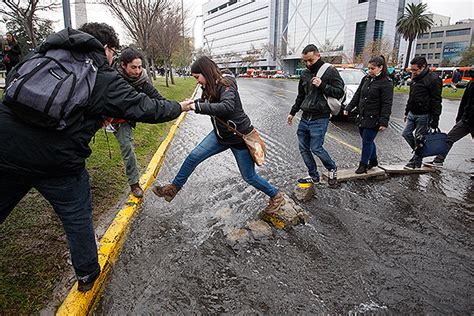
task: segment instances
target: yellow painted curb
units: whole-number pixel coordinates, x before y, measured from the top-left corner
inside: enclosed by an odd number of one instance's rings
[[[99,263],[101,272],[92,289],[84,293],[77,291],[77,281],[62,304],[55,315],[88,315],[93,309],[98,302],[105,286],[105,281],[111,268],[119,254],[128,232],[131,220],[136,215],[138,207],[142,200],[131,195],[126,205],[117,215],[100,241],[100,247],[98,251]],[[186,116],[186,112],[183,112],[172,126],[166,138],[161,144],[151,160],[145,172],[140,179],[141,185],[145,192],[153,182],[157,175],[164,160],[166,152],[179,126]],[[192,96],[194,98],[199,86],[196,86]]]

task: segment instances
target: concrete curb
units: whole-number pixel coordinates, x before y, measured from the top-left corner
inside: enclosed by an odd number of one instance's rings
[[[100,247],[98,251],[99,261],[101,272],[93,287],[90,291],[84,293],[77,291],[77,281],[57,311],[56,315],[89,315],[99,301],[102,293],[105,287],[105,282],[112,267],[119,255],[123,244],[128,234],[131,221],[138,212],[138,208],[142,200],[131,195],[124,208],[120,210],[100,241]],[[140,184],[145,191],[152,184],[158,173],[164,160],[166,152],[179,126],[186,116],[186,112],[183,112],[172,126],[166,138],[161,144],[151,160],[145,172],[140,179]],[[196,95],[197,90],[199,86],[196,86],[192,98]]]

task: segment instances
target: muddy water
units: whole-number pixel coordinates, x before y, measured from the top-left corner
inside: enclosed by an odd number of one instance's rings
[[[350,182],[339,185],[336,189],[319,186],[314,200],[301,205],[311,216],[309,223],[286,232],[275,231],[272,238],[231,248],[226,241],[226,233],[256,218],[258,210],[265,206],[267,198],[241,180],[233,155],[227,152],[211,158],[200,165],[172,203],[166,203],[147,192],[141,212],[132,225],[131,232],[112,274],[96,314],[194,313],[198,314],[225,313],[242,314],[394,312],[399,313],[472,313],[473,273],[472,229],[474,205],[474,181],[469,179],[468,171],[474,167],[469,160],[473,155],[471,140],[466,138],[455,145],[445,168],[438,174],[391,177],[383,180]],[[238,80],[245,109],[269,146],[268,160],[258,173],[290,195],[298,178],[306,173],[298,151],[295,126],[285,124],[289,108],[294,101],[297,83],[292,81],[258,80]],[[180,128],[157,180],[158,184],[172,180],[185,157],[212,128],[208,117],[191,114]],[[387,163],[404,163],[410,156],[410,150],[400,135],[404,126],[402,118],[406,96],[396,95],[390,128],[378,136],[377,142],[380,161]],[[341,142],[359,147],[360,139],[356,128],[350,123],[331,124],[325,146],[341,168],[355,168],[359,155]],[[450,129],[457,110],[457,102],[443,101],[445,109],[441,121],[442,130]]]

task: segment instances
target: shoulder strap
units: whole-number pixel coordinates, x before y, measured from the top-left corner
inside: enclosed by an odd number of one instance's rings
[[[233,132],[239,136],[239,137],[243,138],[244,135],[241,133],[235,128],[231,126],[221,119],[216,116],[213,117],[222,124],[226,126],[229,131]]]
[[[317,73],[317,77],[321,78],[329,67],[331,67],[331,64],[327,63],[324,63],[320,68]]]

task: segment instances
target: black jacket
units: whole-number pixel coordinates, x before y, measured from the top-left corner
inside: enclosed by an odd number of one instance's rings
[[[14,66],[20,61],[21,51],[19,44],[16,42],[12,45],[9,44],[7,40],[5,40],[6,44],[8,45],[10,49],[6,51],[4,48],[4,64],[7,64],[13,67]]]
[[[310,119],[316,119],[329,117],[331,112],[326,99],[323,94],[339,99],[343,97],[344,93],[344,83],[338,71],[333,67],[329,67],[325,72],[321,78],[321,85],[318,87],[312,84],[312,80],[316,75],[319,69],[324,63],[320,58],[310,69],[305,69],[301,74],[298,87],[298,94],[294,104],[290,111],[290,115],[294,116],[300,109],[303,110],[303,118]]]
[[[438,121],[441,113],[442,107],[441,103],[442,99],[441,95],[442,91],[442,80],[436,74],[429,71],[429,68],[425,68],[417,77],[414,77],[410,86],[410,92],[405,111],[405,116],[410,112],[417,115],[428,114],[432,116],[432,120]]]
[[[393,99],[393,81],[388,77],[382,77],[381,75],[373,78],[367,75],[362,80],[350,103],[346,108],[347,111],[351,111],[356,108],[358,112],[357,121],[357,126],[365,128],[378,128],[379,126],[383,126],[387,127],[389,121]]]
[[[474,81],[471,80],[465,90],[462,97],[456,119],[456,122],[463,121],[470,125],[468,126],[474,127]]]
[[[232,132],[224,125],[215,119],[214,116],[219,118],[238,130],[241,134],[247,134],[252,131],[253,127],[249,118],[242,108],[242,105],[235,80],[236,79],[228,79],[233,83],[227,87],[223,85],[218,86],[220,98],[218,102],[210,102],[207,100],[200,100],[196,105],[195,113],[210,115],[214,130],[220,143],[230,145],[243,145],[244,143],[243,139]]]
[[[85,159],[90,156],[91,150],[88,144],[95,133],[101,126],[104,116],[128,119],[134,121],[154,123],[168,121],[180,116],[181,110],[179,103],[172,101],[151,99],[143,93],[139,93],[114,70],[108,65],[105,55],[103,45],[95,38],[85,33],[71,29],[66,29],[48,37],[46,41],[41,45],[39,49],[49,49],[55,47],[76,50],[83,50],[90,53],[98,66],[97,78],[88,105],[85,110],[83,118],[64,130],[60,131],[47,130],[25,124],[22,120],[14,115],[4,104],[0,102],[0,169],[0,173],[4,172],[34,176],[42,176],[51,177],[77,174],[85,167]]]

